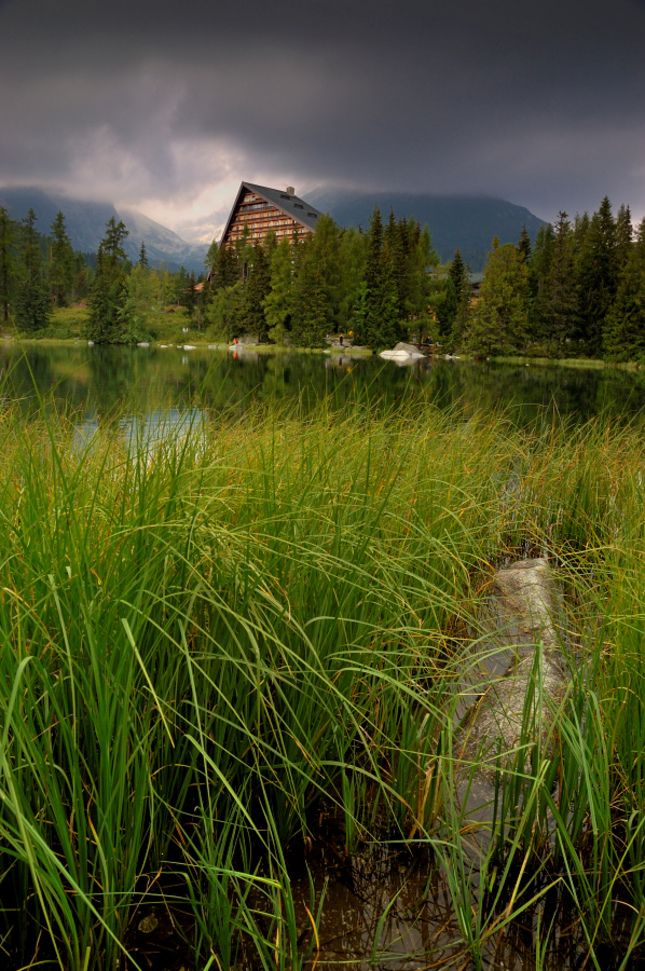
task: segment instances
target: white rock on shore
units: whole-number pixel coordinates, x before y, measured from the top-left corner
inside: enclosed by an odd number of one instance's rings
[[[380,353],[381,357],[387,360],[397,360],[409,358],[416,359],[426,356],[419,351],[416,345],[403,342],[399,342],[393,350],[385,350]]]

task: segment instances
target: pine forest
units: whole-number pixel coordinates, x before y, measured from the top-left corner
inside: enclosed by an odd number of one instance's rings
[[[244,335],[256,342],[307,348],[325,347],[331,336],[344,335],[351,344],[379,350],[403,341],[425,342],[441,351],[481,357],[524,356],[554,358],[595,358],[615,362],[645,362],[645,220],[634,228],[628,206],[621,205],[615,214],[606,196],[595,213],[570,216],[563,210],[531,240],[524,229],[515,244],[493,239],[483,275],[473,275],[457,249],[451,262],[441,264],[432,244],[431,227],[374,210],[368,228],[340,228],[329,215],[320,219],[316,233],[303,240],[269,238],[255,245],[248,235],[221,249],[214,240],[200,276],[182,269],[177,274],[149,264],[144,243],[134,266],[121,245],[129,232],[123,223],[110,220],[97,254],[75,253],[61,212],[43,233],[32,210],[18,223],[0,207],[0,313],[5,333],[26,337],[84,337],[96,343],[125,344],[165,339],[179,321],[194,339],[231,341]]]

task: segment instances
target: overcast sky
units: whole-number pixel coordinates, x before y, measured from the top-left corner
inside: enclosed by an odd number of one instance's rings
[[[422,0],[100,0],[0,0],[0,185],[40,185],[137,208],[187,237],[212,238],[242,179],[281,187],[292,183],[300,193],[323,184],[402,191],[499,195],[551,220],[559,210],[595,210],[605,193],[616,207],[625,201],[639,218],[645,214],[645,0]]]

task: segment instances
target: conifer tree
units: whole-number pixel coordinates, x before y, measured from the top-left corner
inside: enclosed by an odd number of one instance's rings
[[[579,258],[582,251],[590,225],[590,218],[586,210],[581,216],[578,212],[574,218],[574,236],[576,243],[576,251]]]
[[[453,328],[456,320],[465,300],[469,300],[470,286],[466,269],[459,249],[457,249],[451,262],[445,282],[443,298],[436,308],[436,314],[439,330],[437,336],[440,343],[446,343],[458,337]]]
[[[550,225],[543,235],[545,245],[540,254],[539,261],[540,276],[533,311],[539,323],[537,338],[549,347],[552,353],[562,354],[566,343],[574,337],[579,325],[578,310],[579,306],[578,279],[574,232],[566,212],[560,211],[554,228]]]
[[[197,298],[196,283],[194,271],[191,271],[187,279],[187,284],[186,286],[180,302],[186,309],[190,320],[192,321],[195,314],[197,303]]]
[[[598,357],[602,352],[604,322],[614,300],[618,282],[617,233],[609,199],[605,195],[597,212],[593,214],[583,240],[579,261],[578,317],[579,321],[576,336],[583,344],[588,353]]]
[[[621,204],[618,211],[616,219],[616,250],[617,272],[619,275],[630,257],[632,248],[633,230],[631,219],[631,214],[629,206]]]
[[[356,315],[363,300],[366,251],[365,246],[366,241],[365,236],[353,228],[339,230],[339,248],[340,298],[338,325],[339,329],[345,332],[352,331],[355,339]]]
[[[527,269],[516,247],[512,244],[501,245],[495,236],[484,273],[479,301],[468,323],[463,337],[465,348],[477,354],[513,353],[524,349],[526,343],[528,328],[527,299],[528,295],[528,278]]]
[[[272,246],[267,247],[260,242],[254,248],[253,258],[249,265],[245,289],[245,298],[240,320],[240,325],[243,330],[254,335],[258,342],[264,342],[268,335],[268,328],[264,306],[264,301],[270,291],[271,281],[271,267],[270,256],[266,249],[273,250]]]
[[[286,338],[291,329],[292,305],[292,283],[294,263],[292,247],[288,239],[283,237],[271,256],[269,289],[264,298],[263,304],[269,340],[279,342]]]
[[[36,217],[34,210],[30,209],[27,216],[22,222],[20,234],[22,243],[17,278],[17,288],[15,304],[15,317],[17,325],[22,329],[28,331],[35,331],[47,326],[51,312],[51,305],[39,235],[35,227]]]
[[[406,305],[409,299],[409,273],[410,269],[408,261],[411,246],[409,226],[405,220],[401,220],[397,224],[393,210],[390,210],[389,220],[383,234],[383,251],[382,256],[384,268],[388,268],[392,281],[393,290],[396,294],[396,300],[399,311],[398,316],[404,316]]]
[[[207,311],[212,299],[212,293],[210,279],[207,274],[202,282],[202,287],[197,296],[196,317],[197,321],[197,325],[200,329],[206,320]]]
[[[137,265],[145,269],[149,269],[149,264],[145,242],[146,241],[142,240]]]
[[[365,274],[365,311],[361,319],[357,318],[355,330],[355,342],[362,344],[373,344],[375,334],[379,326],[379,318],[382,299],[383,273],[383,225],[380,210],[377,205],[372,215],[367,240]]]
[[[522,229],[518,243],[518,251],[525,264],[528,266],[531,256],[531,241],[524,223]]]
[[[73,298],[76,264],[73,248],[66,229],[65,217],[59,210],[50,228],[49,266],[48,271],[51,301],[53,306],[67,307]]]
[[[319,347],[325,346],[327,334],[337,329],[340,292],[340,272],[339,259],[340,249],[338,228],[330,216],[323,216],[318,221],[316,233],[300,244],[293,282],[291,339],[296,346]]]
[[[535,321],[531,329],[535,337],[542,337],[540,322],[539,296],[541,288],[549,275],[552,262],[555,237],[552,224],[548,223],[539,227],[535,238],[530,261],[528,265],[529,293],[535,304],[532,311]]]
[[[406,278],[407,290],[404,296],[403,309],[404,319],[418,331],[420,340],[423,331],[428,332],[431,326],[430,303],[438,286],[434,271],[439,265],[439,258],[433,246],[432,239],[427,225],[422,229],[417,221],[410,217],[407,223],[407,233],[409,242],[407,258],[407,274]],[[402,220],[399,225],[404,225]]]
[[[131,329],[127,306],[128,295],[126,281],[130,266],[123,244],[129,232],[121,220],[117,223],[113,216],[107,223],[105,235],[99,246],[95,276],[90,297],[90,317],[87,336],[96,343],[130,343],[134,339]]]
[[[645,362],[645,218],[638,228],[636,241],[631,247],[627,260],[623,267],[619,281],[616,297],[605,319],[604,332],[604,353],[608,360]]]
[[[17,233],[16,223],[10,218],[8,212],[4,207],[0,207],[0,305],[3,321],[6,325],[8,321],[10,308],[13,301],[16,269],[15,260],[15,249]]]
[[[460,346],[463,342],[463,336],[469,326],[472,309],[471,303],[472,299],[472,294],[470,280],[470,271],[468,263],[463,264],[463,274],[461,286],[458,289],[458,296],[457,309],[447,341],[448,346],[454,349]]]
[[[227,287],[232,286],[241,279],[241,275],[238,269],[236,255],[234,247],[230,246],[220,247],[217,254],[213,269],[211,286],[214,291],[218,291]]]
[[[93,274],[91,268],[89,267],[83,254],[77,251],[74,255],[74,263],[73,268],[74,272],[73,281],[73,297],[77,300],[83,300],[88,297],[91,287]]]
[[[402,320],[404,312],[400,300],[400,289],[404,279],[402,264],[404,255],[400,234],[397,240],[397,230],[393,215],[390,219],[387,236],[385,236],[380,211],[377,205],[371,218],[367,246],[365,278],[365,314],[356,317],[355,341],[377,348],[392,346],[407,336]]]

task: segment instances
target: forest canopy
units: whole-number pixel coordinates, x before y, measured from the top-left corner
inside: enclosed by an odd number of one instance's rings
[[[39,232],[33,210],[19,223],[0,207],[0,311],[5,331],[12,326],[27,336],[55,336],[56,313],[69,306],[86,306],[85,336],[97,343],[132,343],[158,338],[160,315],[181,307],[190,330],[224,342],[245,335],[258,342],[313,348],[326,346],[332,335],[344,334],[352,343],[378,350],[409,340],[430,342],[444,351],[484,356],[517,355],[602,358],[612,361],[645,361],[645,220],[634,230],[629,209],[622,205],[615,215],[606,196],[595,213],[570,216],[563,210],[531,240],[524,229],[516,243],[493,240],[483,275],[477,280],[457,249],[452,260],[442,266],[434,249],[429,229],[413,218],[397,219],[392,210],[386,219],[376,207],[367,228],[340,228],[329,215],[320,218],[315,235],[279,241],[271,234],[260,244],[247,233],[227,248],[211,244],[202,275],[149,266],[144,242],[135,266],[123,250],[127,227],[110,219],[97,254],[74,253],[61,212],[45,234]]]

